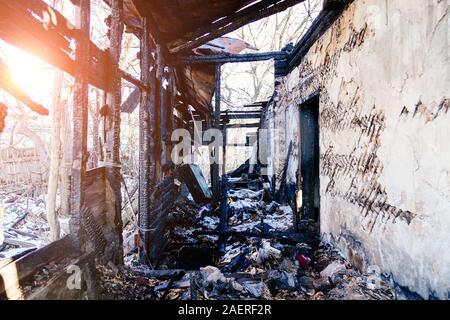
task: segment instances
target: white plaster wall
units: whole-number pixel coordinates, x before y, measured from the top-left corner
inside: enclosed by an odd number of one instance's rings
[[[285,148],[299,137],[297,104],[319,86],[321,90],[320,104],[321,200],[321,230],[323,238],[335,242],[361,269],[375,264],[398,283],[425,297],[449,298],[450,290],[450,115],[449,109],[450,75],[449,0],[356,0],[333,26],[311,49],[301,65],[282,80],[275,119],[275,128],[281,128],[286,133]],[[295,177],[298,161],[298,149],[296,159],[289,168],[289,177]],[[278,172],[285,160],[283,151],[276,162]]]

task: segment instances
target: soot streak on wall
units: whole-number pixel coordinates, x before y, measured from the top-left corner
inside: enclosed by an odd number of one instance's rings
[[[300,132],[299,127],[299,106],[315,92],[320,92],[319,120],[320,124],[320,226],[322,239],[335,244],[358,268],[365,269],[375,265],[397,283],[425,297],[449,298],[450,292],[450,187],[450,170],[449,55],[449,1],[431,0],[356,0],[313,46],[297,68],[285,77],[276,78],[275,106],[268,106],[263,118],[263,127],[274,127],[277,138],[272,139],[268,150],[272,158],[268,172],[273,174],[276,190],[283,190],[283,184],[298,185]]]

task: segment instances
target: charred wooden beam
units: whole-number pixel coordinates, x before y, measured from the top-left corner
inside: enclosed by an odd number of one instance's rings
[[[161,106],[161,110],[162,112],[161,116],[162,122],[162,131],[163,155],[163,170],[166,174],[169,168],[172,169],[171,152],[172,154],[172,145],[171,138],[174,124],[173,121],[173,106],[174,94],[173,96],[174,85],[172,75],[172,69],[169,68],[168,72],[166,74],[167,85],[165,91],[163,87],[161,93],[163,102]]]
[[[219,149],[214,146],[212,152],[212,156],[213,163],[211,163],[211,184],[213,195],[214,201],[219,201],[220,195],[220,190],[219,167],[219,163],[217,163],[219,154]],[[221,98],[221,65],[217,63],[216,68],[215,77],[216,81],[215,86],[215,96],[214,115],[214,119],[212,124],[215,129],[220,129],[220,115],[221,109],[220,111],[221,104],[220,106]]]
[[[88,100],[88,84],[89,82],[88,75],[90,64],[90,42],[89,38],[90,26],[90,0],[80,0],[79,5],[79,22],[80,28],[77,33],[76,39],[75,60],[78,67],[75,77],[74,94],[74,103],[72,112],[73,124],[72,166],[71,179],[71,202],[70,209],[71,213],[70,226],[70,233],[73,238],[75,246],[81,249],[82,245],[81,236],[81,215],[85,194],[85,185],[87,154]]]
[[[166,124],[166,135],[164,139],[166,147],[166,164],[170,164],[171,169],[173,169],[173,165],[171,157],[172,150],[173,144],[172,146],[171,136],[174,129],[174,113],[175,87],[175,82],[173,70],[172,68],[169,68],[168,77],[168,81],[166,99],[166,120],[165,118]]]
[[[140,231],[143,243],[143,251],[140,252],[140,260],[144,263],[148,261],[147,254],[149,251],[149,234],[148,230],[149,226],[150,198],[150,181],[152,181],[150,143],[151,136],[150,123],[150,102],[152,93],[149,91],[141,91],[140,97],[139,120],[139,195],[138,193]],[[149,41],[149,33],[147,23],[147,19],[143,17],[143,21],[144,29],[140,41],[141,59],[140,57],[141,73],[141,82],[146,86],[151,86],[152,77],[150,72],[151,62],[151,53]]]
[[[175,275],[182,274],[180,273],[185,273],[186,271],[182,269],[178,269],[158,270],[154,270],[156,269],[151,270],[131,269],[132,268],[128,269],[128,270],[137,275],[143,276],[145,277],[163,279],[167,280],[171,278]]]
[[[0,29],[0,37],[7,42],[20,48],[57,67],[74,76],[78,71],[78,67],[77,62],[72,59],[73,50],[71,44],[79,30],[73,27],[67,19],[60,13],[41,0],[28,0],[12,2],[5,0],[0,1],[0,24],[3,26]],[[89,83],[105,91],[107,87],[106,83],[108,64],[109,66],[108,55],[89,40],[90,44],[89,54],[90,52],[89,63],[90,67],[87,71],[89,76]],[[47,22],[46,16],[53,17]]]
[[[237,112],[233,111],[232,113],[221,113],[221,120],[228,119],[250,119],[259,118],[261,117],[261,113],[257,111],[251,111]],[[195,114],[194,116],[194,120],[201,121],[202,119],[201,115]]]
[[[263,61],[273,59],[286,59],[288,56],[288,54],[284,52],[280,52],[275,52],[258,53],[238,54],[227,54],[215,55],[193,56],[185,56],[176,58],[174,63],[179,64],[187,64],[210,63],[229,63],[250,62]]]
[[[330,27],[342,14],[345,9],[353,0],[336,0],[334,1],[328,1],[329,3],[324,3],[327,9],[322,11],[317,17],[306,33],[296,45],[290,55],[285,73],[288,73],[298,66],[309,50],[312,46]]]
[[[152,190],[150,197],[150,223],[149,227],[150,231],[149,238],[150,239],[148,256],[151,263],[156,265],[169,241],[168,236],[167,229],[169,221],[169,214],[174,204],[176,197],[178,196],[174,182],[174,178],[172,176],[168,175],[157,184]]]
[[[294,5],[304,1],[305,0],[262,0],[258,2],[224,18],[216,21],[207,28],[202,27],[193,32],[187,34],[180,39],[170,42],[168,46],[171,54],[177,53],[195,48],[209,41],[231,32],[245,25],[285,10]]]
[[[158,43],[156,46],[155,74],[156,80],[156,84],[154,93],[155,97],[155,111],[154,116],[155,118],[153,130],[154,140],[155,179],[158,183],[162,178],[162,128],[163,124],[161,122],[162,105],[163,101],[161,100],[162,96],[163,84],[163,77],[164,71],[163,58],[161,50],[161,47]]]
[[[223,234],[228,228],[228,203],[227,199],[228,187],[228,178],[224,173],[221,181],[221,189],[220,212],[218,229],[219,233],[218,244],[218,251],[219,255],[225,254],[226,240],[227,237]]]
[[[130,94],[124,102],[122,103],[121,108],[121,112],[128,113],[132,113],[139,104],[141,95],[139,88],[135,88]]]
[[[106,193],[106,199],[108,211],[107,214],[113,216],[109,218],[114,222],[115,229],[112,234],[114,238],[111,250],[116,252],[106,253],[115,258],[113,262],[119,265],[123,263],[122,227],[121,210],[121,187],[120,134],[121,112],[121,73],[119,67],[121,52],[121,46],[124,28],[123,19],[124,12],[123,5],[123,0],[111,0],[110,49],[109,47],[110,58],[110,62],[107,97],[106,102],[109,108],[109,114],[104,119],[106,127],[105,134],[105,162],[109,169],[108,173],[110,186],[112,188],[113,194]]]
[[[167,145],[168,125],[167,121],[168,107],[167,100],[168,92],[161,83],[159,91],[160,97],[160,150],[161,164],[163,167],[166,163],[167,157],[166,158],[167,150]]]
[[[150,156],[150,165],[151,169],[150,173],[150,177],[152,185],[156,184],[156,160],[157,142],[156,138],[157,132],[157,125],[156,121],[157,117],[157,90],[158,84],[156,76],[156,72],[155,67],[156,63],[154,59],[150,56],[153,67],[150,72],[150,81],[149,86],[150,90],[149,101],[149,125],[150,131],[149,142],[150,146],[149,150]]]
[[[253,119],[260,118],[261,116],[261,115],[256,113],[238,114],[231,113],[231,114],[226,115],[222,115],[221,119],[224,120],[229,120],[246,119]]]
[[[222,139],[223,137],[222,146],[222,176],[225,176],[226,172],[226,155],[227,137],[227,125],[228,119],[227,119],[223,122],[222,127]]]
[[[232,114],[261,114],[261,110],[237,110],[229,109],[225,111],[220,112],[222,113],[220,114],[227,114],[225,113]]]
[[[260,124],[261,123],[242,123],[240,124],[230,124],[229,123],[228,128],[259,128]]]
[[[120,77],[132,84],[139,88],[141,90],[148,90],[148,88],[139,80],[133,77],[133,76],[126,72],[120,69],[119,70]]]
[[[343,9],[341,8],[349,4],[349,0],[324,0],[323,5],[323,11],[332,10]]]
[[[138,0],[132,0],[141,17],[146,17],[147,21],[146,26],[150,32],[150,36],[149,40],[151,40],[154,45],[162,45],[161,49],[163,57],[169,57],[169,52],[166,45],[167,41],[158,26],[158,24],[152,14],[148,15],[147,12],[152,12],[155,5],[154,1]]]
[[[53,262],[57,262],[65,258],[75,257],[78,253],[78,249],[74,247],[70,238],[67,236],[40,249],[23,256],[15,261],[11,261],[0,267],[0,289],[0,296],[5,291],[9,299],[22,299],[24,298],[22,290],[20,288],[21,282],[36,273],[40,268]]]

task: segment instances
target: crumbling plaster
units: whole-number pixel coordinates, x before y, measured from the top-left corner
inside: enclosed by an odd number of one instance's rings
[[[449,298],[450,292],[450,137],[449,88],[450,24],[448,16],[449,0],[355,0],[339,19],[313,46],[297,68],[288,75],[277,79],[274,111],[265,115],[267,121],[272,118],[279,138],[273,142],[280,150],[274,153],[273,168],[279,189],[285,169],[285,181],[296,183],[299,159],[299,105],[316,91],[320,91],[320,185],[321,203],[320,226],[322,238],[336,244],[346,256],[362,269],[377,266],[397,283],[427,298],[432,297]],[[290,144],[294,148],[287,157]]]

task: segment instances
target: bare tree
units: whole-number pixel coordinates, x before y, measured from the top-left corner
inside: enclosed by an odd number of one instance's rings
[[[50,238],[52,242],[60,238],[60,228],[57,216],[56,203],[56,197],[57,193],[61,158],[61,100],[61,93],[63,78],[63,74],[61,71],[57,71],[55,77],[54,84],[53,101],[51,111],[51,127],[52,131],[51,140],[50,163],[50,168],[46,201],[46,213],[48,222],[50,226]]]
[[[55,74],[53,92],[53,99],[51,109],[51,130],[50,167],[46,200],[46,214],[50,229],[50,240],[53,241],[58,240],[60,236],[60,227],[57,215],[56,203],[61,159],[61,133],[61,94],[64,75],[62,71],[56,69]],[[56,8],[58,4],[58,0],[54,0],[53,7]]]
[[[316,14],[320,11],[322,2],[321,0],[308,0],[283,12],[245,26],[235,31],[231,36],[237,37],[258,48],[261,52],[272,51],[279,51],[287,44],[297,42],[306,31],[312,22]],[[230,108],[236,107],[244,104],[267,99],[273,93],[273,61],[265,62],[254,62],[243,64],[231,64],[225,65],[222,69],[222,102]],[[239,80],[238,77],[245,80]]]

